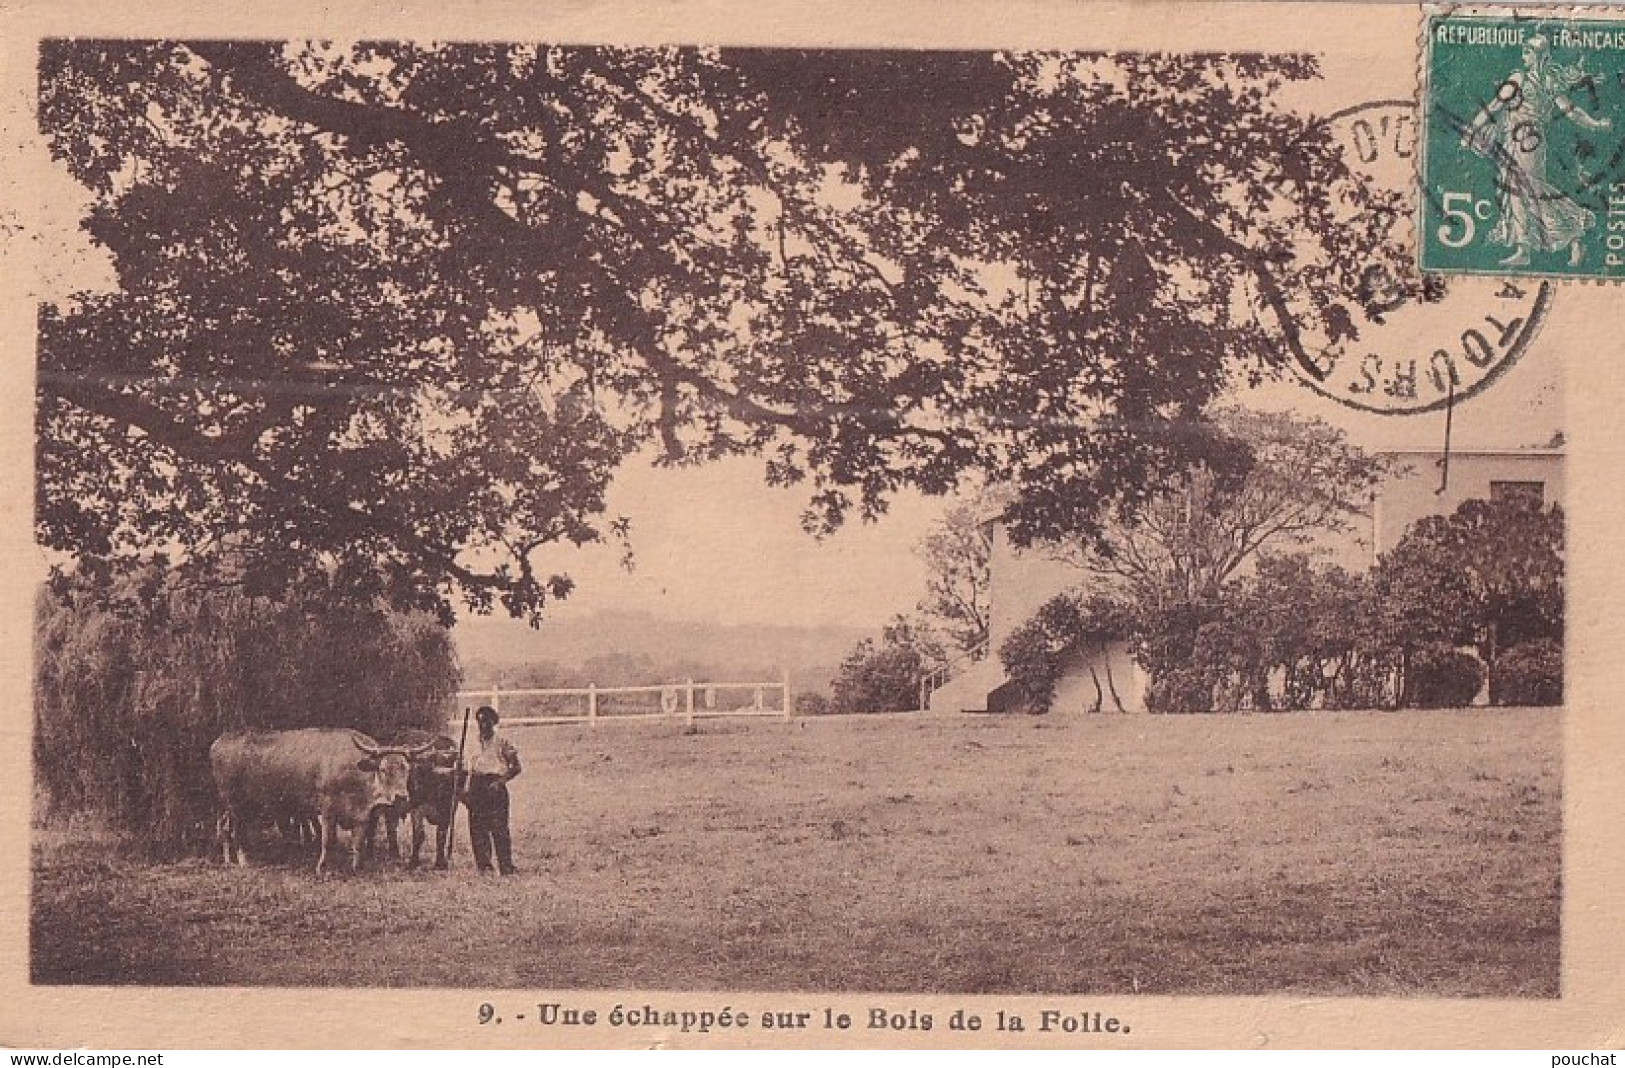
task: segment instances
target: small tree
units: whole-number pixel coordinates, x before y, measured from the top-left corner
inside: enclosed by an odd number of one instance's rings
[[[987,640],[990,616],[990,561],[993,545],[990,506],[984,497],[952,507],[914,549],[927,568],[927,597],[919,603],[920,611],[937,622],[961,652],[969,652]]]
[[[1124,639],[1137,631],[1133,613],[1126,604],[1105,598],[1083,599],[1074,594],[1062,594],[1046,602],[1030,621],[1014,630],[997,651],[1002,665],[1020,694],[1019,704],[1028,711],[1040,713],[1049,712],[1057,683],[1073,658],[1109,641]]]
[[[886,625],[878,643],[872,638],[863,638],[844,659],[832,684],[832,709],[838,713],[911,711],[918,706],[920,678],[946,662],[941,644],[915,621],[900,615]]]

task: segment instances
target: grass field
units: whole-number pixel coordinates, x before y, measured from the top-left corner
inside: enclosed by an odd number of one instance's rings
[[[149,865],[45,827],[36,831],[32,913],[32,975],[37,983],[442,986],[709,990],[1408,995],[1554,997],[1559,993],[1561,715],[1556,709],[1442,712],[1083,718],[858,718],[797,723],[708,721],[693,734],[660,724],[514,729],[527,771],[513,786],[517,879],[476,878],[462,839],[451,873],[374,872],[318,879],[306,866],[229,869],[212,862]]]

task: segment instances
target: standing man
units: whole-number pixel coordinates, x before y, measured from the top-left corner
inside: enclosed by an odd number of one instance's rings
[[[482,706],[475,713],[479,735],[468,762],[469,781],[464,801],[468,809],[468,823],[473,852],[477,867],[482,872],[491,871],[493,847],[498,870],[504,875],[515,874],[511,851],[508,782],[519,775],[522,769],[516,747],[507,739],[497,734],[498,713],[491,706]]]

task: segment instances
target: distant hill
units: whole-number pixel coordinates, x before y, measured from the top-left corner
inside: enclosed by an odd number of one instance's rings
[[[841,660],[870,630],[839,626],[739,625],[673,620],[646,613],[616,611],[599,613],[585,619],[545,622],[539,631],[513,620],[479,617],[460,620],[453,632],[467,686],[483,686],[530,676],[529,685],[576,685],[574,678],[550,682],[538,675],[571,675],[603,686],[675,681],[688,676],[711,681],[766,681],[787,669],[798,692],[826,692]]]

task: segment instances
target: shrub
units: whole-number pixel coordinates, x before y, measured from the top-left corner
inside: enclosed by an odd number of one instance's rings
[[[885,626],[879,643],[872,638],[862,638],[843,661],[832,683],[832,711],[844,713],[862,713],[908,711],[918,707],[921,677],[943,662],[942,650],[931,636],[909,619],[899,616]]]
[[[1213,684],[1208,672],[1192,668],[1178,668],[1159,674],[1147,689],[1146,700],[1148,711],[1160,714],[1182,714],[1213,712]]]
[[[1431,708],[1460,707],[1468,705],[1479,692],[1484,680],[1484,668],[1474,655],[1446,646],[1424,646],[1412,655],[1406,678],[1406,702],[1410,707]]]
[[[1504,651],[1498,659],[1491,677],[1490,700],[1495,705],[1559,705],[1563,702],[1564,679],[1563,648],[1562,643],[1545,637],[1523,643]]]
[[[831,710],[829,699],[823,694],[815,692],[802,692],[795,695],[794,711],[798,715],[819,715],[828,714]]]

